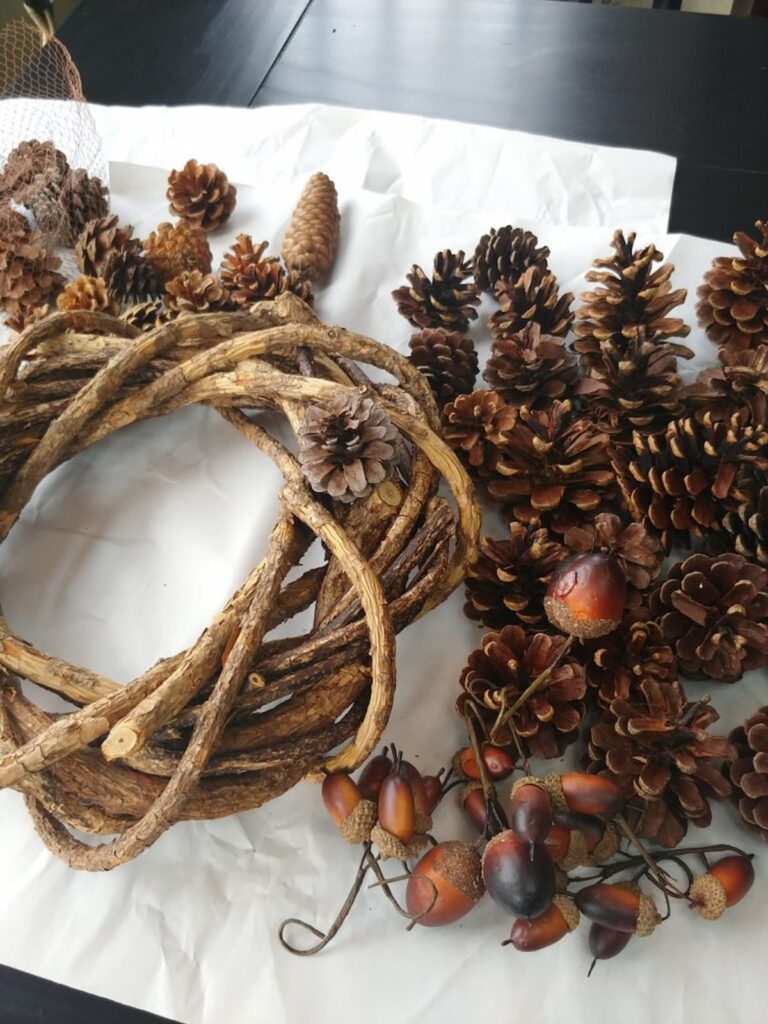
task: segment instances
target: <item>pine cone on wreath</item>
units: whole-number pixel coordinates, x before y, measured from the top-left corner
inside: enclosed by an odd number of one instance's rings
[[[181,219],[190,221],[206,231],[210,231],[226,223],[234,209],[236,202],[236,188],[230,184],[226,175],[214,164],[201,164],[190,158],[181,170],[172,170],[168,179],[169,184],[166,195],[170,204],[170,212]]]
[[[743,820],[764,838],[768,840],[768,707],[762,707],[746,719],[745,724],[732,731],[730,739],[736,749],[727,773],[733,788],[733,795]]]
[[[548,270],[549,247],[538,247],[538,239],[532,232],[509,225],[497,230],[492,227],[488,234],[482,236],[476,248],[473,263],[475,282],[479,291],[492,291],[499,280],[509,282],[517,280],[523,272],[533,265],[543,271]]]
[[[478,370],[478,358],[473,341],[457,332],[426,328],[411,337],[409,344],[411,350],[409,359],[427,379],[440,407],[453,400],[457,395],[471,393],[474,385]]]
[[[223,258],[220,270],[221,282],[230,290],[232,301],[238,305],[247,307],[255,302],[274,298],[285,290],[285,271],[278,258],[263,256],[269,243],[265,241],[254,247],[252,237],[246,234],[240,234],[233,245]]]
[[[530,322],[518,332],[503,340],[493,341],[491,357],[487,361],[483,376],[486,382],[510,404],[517,406],[525,405],[531,408],[546,407],[554,398],[562,398],[578,379],[578,368],[575,358],[567,349],[563,338],[543,333],[538,323]]]
[[[192,221],[180,220],[176,223],[162,222],[148,237],[142,244],[162,281],[165,282],[187,271],[197,270],[204,274],[210,273],[212,268],[212,254],[205,231]]]
[[[132,238],[132,226],[120,227],[118,223],[118,216],[114,214],[91,220],[86,224],[75,243],[75,253],[78,266],[82,274],[97,278],[103,271],[107,260],[112,253],[120,248]]]
[[[115,316],[119,313],[120,306],[109,294],[103,279],[82,274],[77,276],[75,280],[66,285],[62,293],[58,296],[57,303],[58,309],[63,311],[82,310],[105,312]]]
[[[39,231],[31,229],[25,217],[9,208],[0,209],[0,308],[12,317],[26,319],[36,307],[44,304],[53,298],[63,282],[59,269],[62,260],[48,253],[47,241]]]
[[[164,305],[162,300],[156,299],[129,306],[121,315],[121,319],[138,328],[143,332],[148,332],[168,321],[170,316]]]
[[[391,292],[399,311],[413,326],[420,328],[443,328],[464,333],[468,329],[469,321],[477,318],[476,307],[480,301],[475,285],[471,280],[471,264],[464,261],[464,251],[453,252],[445,250],[435,256],[433,270],[433,275],[430,279],[419,266],[415,265],[406,276],[409,283]]]
[[[282,255],[286,268],[311,282],[315,282],[329,270],[333,260],[338,242],[340,226],[337,191],[333,182],[325,173],[320,172],[313,175],[308,182],[292,215],[282,247]]]
[[[499,450],[506,445],[508,434],[517,421],[517,411],[505,403],[496,392],[484,390],[479,390],[467,395],[460,395],[452,402],[445,406],[442,413],[442,435],[447,444],[454,449],[473,472],[480,476],[488,476],[494,467]]]
[[[768,342],[768,222],[757,221],[756,226],[763,237],[759,242],[743,232],[737,232],[732,239],[741,252],[741,257],[723,256],[713,260],[712,269],[705,274],[703,283],[697,291],[698,299],[697,312],[699,324],[704,327],[709,338],[717,345],[729,344],[739,348],[752,348]]]
[[[515,281],[498,281],[494,289],[494,294],[501,308],[488,319],[489,330],[496,341],[503,341],[519,333],[529,323],[536,322],[545,334],[564,337],[570,329],[574,315],[570,310],[573,297],[571,292],[560,295],[556,277],[536,266],[531,266]]]
[[[219,311],[226,307],[229,301],[229,292],[221,283],[215,274],[204,275],[198,270],[184,272],[166,283],[164,301],[166,309],[173,315],[184,313],[203,313]]]
[[[134,303],[162,296],[164,289],[162,280],[155,267],[148,257],[140,242],[135,238],[110,255],[104,269],[104,278],[110,295],[118,302]]]

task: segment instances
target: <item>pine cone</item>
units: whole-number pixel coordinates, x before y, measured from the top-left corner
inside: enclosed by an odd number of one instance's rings
[[[681,674],[693,679],[710,678],[729,683],[735,682],[747,671],[763,667],[768,659],[768,571],[733,553],[713,556],[697,553],[672,566],[665,581],[652,592],[649,601],[650,612],[659,622],[667,642],[674,647]]]
[[[464,261],[464,251],[453,253],[448,249],[436,254],[434,261],[433,278],[429,278],[419,266],[415,265],[406,276],[410,284],[400,287],[391,293],[399,311],[412,325],[420,328],[441,327],[465,333],[469,325],[469,321],[477,318],[476,306],[480,301],[474,283],[468,279],[472,273],[470,263]]]
[[[510,523],[510,540],[481,539],[479,558],[469,569],[466,579],[466,603],[463,609],[468,618],[479,621],[490,629],[499,630],[510,623],[532,628],[549,628],[543,605],[543,598],[552,573],[569,552],[545,528],[517,523]]]
[[[75,255],[81,273],[95,278],[101,274],[110,255],[130,240],[133,228],[129,225],[121,229],[118,224],[118,215],[114,215],[93,219],[87,223],[75,243]]]
[[[463,691],[456,702],[460,716],[474,709],[473,722],[479,717],[489,741],[503,746],[513,744],[517,735],[524,755],[540,758],[559,757],[569,743],[575,740],[585,709],[582,699],[586,691],[584,670],[577,660],[563,652],[568,642],[564,636],[539,633],[529,634],[520,626],[508,625],[500,631],[486,634],[482,639],[481,648],[470,655],[460,680]],[[511,716],[508,712],[530,684],[549,668],[551,672]]]
[[[255,302],[274,298],[285,290],[285,272],[278,258],[274,257],[263,257],[269,242],[261,242],[255,249],[251,236],[246,234],[239,234],[235,243],[225,255],[220,268],[220,276],[223,284],[231,290],[231,299],[240,306],[248,306]]]
[[[44,304],[52,298],[64,281],[58,270],[62,261],[48,252],[46,240],[40,232],[30,228],[25,217],[7,208],[0,211],[0,308],[14,318],[27,319],[35,308]]]
[[[212,268],[212,254],[205,231],[194,223],[186,220],[180,220],[174,224],[167,222],[161,223],[142,244],[150,260],[164,283],[187,271],[197,270],[204,274],[210,273]]]
[[[335,396],[325,405],[310,405],[298,435],[300,464],[314,491],[328,493],[330,497],[345,502],[350,502],[367,494],[386,478],[389,466],[395,454],[394,441],[397,434],[385,411],[361,393]]]
[[[226,223],[234,209],[236,202],[236,188],[229,183],[226,175],[214,164],[199,164],[195,159],[189,159],[181,171],[173,170],[168,177],[169,185],[166,195],[170,203],[170,212],[181,219],[191,221],[207,232]]]
[[[692,537],[702,538],[711,532],[720,530],[720,518],[725,511],[737,508],[740,501],[749,493],[744,482],[750,474],[768,469],[768,430],[748,424],[748,415],[736,414],[727,422],[715,422],[708,412],[700,422],[691,417],[670,423],[663,434],[644,436],[635,431],[632,447],[614,449],[613,460],[615,473],[632,518],[659,532],[663,551],[668,554],[673,543],[691,547]]]
[[[119,312],[120,306],[109,294],[103,279],[81,274],[72,282],[66,285],[62,293],[58,296],[57,307],[61,310],[85,310],[103,312],[116,316]]]
[[[538,240],[534,233],[509,225],[497,230],[492,228],[489,233],[482,237],[476,248],[473,263],[475,282],[479,292],[492,291],[499,280],[506,282],[516,281],[529,267],[534,266],[545,272],[548,268],[549,248],[545,246],[537,249]]]
[[[569,311],[574,296],[570,292],[560,296],[555,276],[532,265],[514,282],[498,281],[493,291],[501,308],[488,319],[488,327],[495,340],[502,341],[516,335],[530,322],[536,322],[545,334],[564,337],[570,329],[574,314]]]
[[[570,528],[564,535],[565,546],[573,553],[597,551],[610,555],[615,558],[626,578],[630,592],[629,604],[640,605],[644,593],[659,575],[663,558],[657,534],[647,529],[643,524],[634,522],[627,525],[616,515],[611,513],[600,513],[595,518],[594,522]]]
[[[689,821],[698,827],[707,827],[712,819],[709,799],[730,796],[730,786],[721,771],[721,760],[732,756],[735,750],[727,739],[709,734],[708,729],[719,717],[716,711],[703,701],[690,703],[678,682],[661,683],[645,678],[628,699],[616,698],[600,722],[591,728],[587,751],[588,771],[615,779],[633,805],[641,801],[635,826],[640,835],[669,848],[676,846],[685,836]]]
[[[173,314],[214,312],[223,309],[229,301],[229,291],[224,288],[215,274],[203,275],[199,270],[185,272],[169,281],[165,287],[164,303],[167,310]]]
[[[289,270],[285,272],[282,282],[282,291],[295,294],[311,307],[314,306],[314,295],[312,289],[312,282],[297,271],[293,270]]]
[[[110,255],[104,268],[104,278],[110,295],[119,302],[135,303],[162,296],[164,290],[162,281],[154,265],[149,259],[140,242],[135,238]]]
[[[744,724],[731,732],[730,739],[735,748],[734,758],[728,767],[728,776],[733,787],[733,794],[744,821],[759,832],[763,838],[768,838],[768,707],[763,706],[748,718]]]
[[[293,212],[285,236],[282,249],[282,256],[287,268],[306,278],[311,282],[316,281],[329,270],[333,260],[339,236],[340,218],[336,188],[332,180],[320,171],[310,178]]]
[[[540,326],[534,322],[530,322],[518,332],[503,340],[493,341],[492,353],[482,374],[485,381],[511,405],[533,408],[546,407],[552,399],[564,397],[567,389],[573,386],[578,378],[578,368],[575,358],[567,349],[563,338],[542,333]]]
[[[50,307],[47,303],[43,305],[35,307],[23,307],[14,315],[5,318],[4,325],[8,328],[16,335],[21,334],[26,328],[50,315]]]
[[[122,313],[121,319],[145,332],[148,332],[168,321],[169,315],[161,299],[157,299],[136,304],[129,307]]]
[[[768,222],[757,221],[756,226],[763,236],[759,242],[742,232],[737,232],[733,238],[741,253],[741,257],[719,257],[713,260],[712,269],[705,274],[703,283],[696,292],[699,298],[697,313],[699,324],[704,327],[709,338],[717,345],[729,344],[742,348],[752,348],[768,342]]]
[[[54,179],[30,196],[26,204],[34,215],[39,228],[61,244],[69,246],[74,244],[90,220],[105,218],[109,211],[108,191],[98,177],[92,177],[83,169],[69,170],[63,180]]]
[[[669,317],[670,311],[685,301],[687,292],[683,289],[672,292],[670,280],[674,267],[668,263],[654,270],[653,265],[664,258],[653,244],[634,252],[635,232],[625,237],[622,231],[616,230],[611,244],[615,251],[612,257],[594,260],[595,269],[588,272],[585,279],[599,284],[593,291],[582,293],[584,305],[577,311],[574,329],[577,339],[573,346],[580,355],[585,369],[600,367],[603,361],[602,345],[608,341],[620,355],[625,349],[625,343],[633,338],[655,344],[671,337],[685,337],[690,330],[682,319]]]
[[[727,511],[723,514],[721,525],[733,550],[747,559],[760,565],[768,567],[768,479],[763,475],[735,509]]]
[[[24,206],[30,196],[53,181],[62,182],[70,168],[65,154],[56,148],[51,141],[40,142],[36,140],[29,140],[19,143],[8,155],[0,179],[0,194],[5,200],[12,199]]]
[[[632,699],[640,683],[647,679],[663,684],[675,681],[677,676],[677,664],[673,649],[665,642],[663,632],[659,624],[648,620],[648,610],[631,608],[627,611],[621,626],[608,635],[589,641],[581,641],[581,647],[587,659],[586,670],[587,682],[595,689],[600,705],[607,708],[614,699]]]
[[[684,389],[682,397],[688,407],[701,415],[708,410],[714,418],[727,418],[744,408],[748,409],[753,423],[768,424],[768,345],[760,345],[753,349],[744,349],[724,344],[717,349],[721,367],[707,367],[700,372],[695,382]]]
[[[467,395],[461,395],[444,407],[442,415],[442,432],[444,440],[459,454],[472,471],[482,476],[488,476],[494,465],[498,449],[506,444],[506,437],[517,421],[517,411],[504,403],[500,396],[493,391],[479,390]]]
[[[614,477],[609,461],[607,435],[598,431],[591,422],[574,414],[570,401],[554,400],[547,410],[532,410],[522,407],[516,426],[506,432],[492,462],[493,477],[488,487],[491,497],[505,505],[510,518],[526,523],[538,520],[558,534],[571,527],[592,519],[602,505],[613,497]]]
[[[409,359],[426,377],[440,407],[453,400],[457,395],[471,393],[478,371],[478,359],[473,340],[462,337],[460,333],[427,328],[411,336],[409,344],[411,351]]]

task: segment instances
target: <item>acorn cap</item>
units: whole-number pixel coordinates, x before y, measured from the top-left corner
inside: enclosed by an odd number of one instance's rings
[[[620,846],[620,837],[618,832],[612,822],[607,822],[602,837],[593,849],[589,859],[589,863],[597,865],[601,864],[611,859],[617,852]]]
[[[691,906],[700,916],[707,920],[716,920],[721,917],[727,907],[727,896],[725,888],[717,878],[707,873],[697,877],[690,887],[688,894],[689,898],[697,902]]]
[[[589,856],[586,838],[580,831],[574,829],[570,831],[570,839],[568,851],[565,856],[558,861],[558,865],[563,871],[567,872],[575,868],[589,863]]]
[[[457,841],[447,841],[440,844],[442,851],[442,857],[441,866],[442,872],[462,895],[476,902],[484,895],[485,887],[482,877],[481,858],[477,850],[471,845]]]
[[[639,884],[633,880],[615,883],[617,887],[636,894],[639,899],[637,918],[634,934],[639,937],[646,937],[651,934],[662,919],[652,898],[641,890]]]
[[[416,813],[414,821],[414,834],[425,835],[430,832],[433,826],[433,821],[431,815],[427,814],[422,814]]]
[[[512,785],[509,796],[511,800],[520,788],[525,785],[535,785],[546,793],[550,798],[550,803],[552,803],[552,797],[549,786],[547,784],[545,779],[539,777],[524,775],[516,780]]]
[[[580,921],[580,913],[573,899],[563,894],[556,894],[553,899],[553,903],[560,911],[566,923],[569,932],[573,931],[577,928]]]
[[[384,828],[377,822],[371,830],[370,840],[377,845],[381,860],[396,859],[405,861],[416,856],[428,845],[427,835],[414,833],[411,842],[407,845]]]
[[[617,620],[607,618],[599,619],[586,619],[575,616],[565,603],[549,596],[544,596],[543,605],[548,618],[552,624],[563,633],[583,639],[593,639],[606,635],[616,629],[619,624]]]
[[[339,827],[341,837],[346,843],[357,844],[368,842],[371,837],[371,831],[377,820],[377,811],[376,804],[368,799],[361,799],[351,812],[341,823]]]
[[[559,811],[568,811],[569,809],[564,794],[561,781],[561,776],[556,773],[550,773],[539,780],[550,795],[550,798],[553,809]]]

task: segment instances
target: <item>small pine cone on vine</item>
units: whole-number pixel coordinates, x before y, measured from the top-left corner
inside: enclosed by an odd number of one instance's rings
[[[220,270],[220,276],[223,284],[230,289],[232,301],[240,306],[249,306],[255,302],[274,298],[285,290],[285,271],[278,258],[263,256],[269,243],[264,241],[255,247],[250,235],[240,234],[233,245],[223,258]]]
[[[496,392],[484,390],[478,390],[466,395],[460,395],[452,402],[445,406],[442,413],[442,432],[444,440],[462,459],[472,472],[480,476],[489,476],[493,469],[499,450],[506,445],[508,435],[517,422],[517,411],[505,403]]]
[[[493,290],[500,307],[488,320],[489,329],[495,341],[502,341],[516,335],[529,323],[535,322],[545,334],[564,337],[570,329],[574,316],[570,308],[574,297],[571,292],[560,295],[556,276],[531,265],[517,280],[507,282],[499,280]]]
[[[346,503],[365,496],[387,477],[394,457],[396,431],[385,410],[360,392],[347,395],[336,395],[323,405],[310,405],[298,434],[299,458],[303,471],[313,489]]]
[[[587,767],[590,772],[612,778],[621,786],[628,800],[634,826],[639,835],[669,848],[677,846],[686,834],[689,823],[705,828],[711,821],[710,798],[722,799],[730,795],[731,787],[722,773],[722,761],[733,756],[735,747],[724,737],[710,735],[709,728],[720,716],[705,700],[690,703],[680,683],[644,679],[628,698],[615,698],[599,723],[591,727],[587,749]]]
[[[699,302],[696,309],[699,324],[704,327],[709,338],[717,345],[729,344],[739,348],[752,348],[768,343],[768,222],[759,221],[755,224],[762,236],[758,241],[743,232],[737,232],[732,239],[741,252],[740,257],[723,256],[713,260],[712,269],[705,274],[703,283],[697,291]]]
[[[517,422],[495,448],[490,468],[493,474],[488,486],[490,497],[504,505],[509,519],[527,523],[539,520],[556,533],[562,534],[571,527],[593,519],[601,508],[614,497],[614,475],[609,462],[608,437],[586,419],[574,413],[570,401],[554,400],[546,410],[532,410],[522,407]]]
[[[282,246],[282,255],[286,268],[311,282],[315,282],[329,270],[333,260],[338,242],[340,226],[337,191],[333,182],[325,173],[317,172],[309,180],[293,212]]]
[[[734,757],[728,766],[728,776],[733,787],[733,795],[743,820],[764,838],[768,840],[768,707],[763,706],[747,718],[744,724],[731,732],[730,739],[735,749]]]
[[[75,242],[75,254],[78,266],[82,274],[92,277],[99,277],[102,273],[109,256],[129,241],[132,235],[132,226],[120,227],[118,223],[118,216],[114,214],[88,221]]]
[[[105,283],[102,278],[82,274],[77,276],[75,280],[66,285],[63,291],[57,298],[57,308],[62,311],[77,310],[84,310],[109,313],[115,317],[119,312],[120,306],[109,294]]]
[[[768,659],[768,571],[735,553],[712,556],[696,553],[672,566],[665,581],[652,592],[649,599],[650,611],[660,625],[666,641],[675,649],[680,673],[691,679],[709,678],[727,683],[737,682],[745,672],[763,667]]]
[[[171,314],[216,312],[225,308],[229,301],[229,292],[221,283],[215,274],[204,275],[198,270],[184,272],[166,283],[164,301],[165,307]]]
[[[233,211],[236,203],[236,189],[228,180],[227,176],[214,163],[202,164],[190,158],[181,170],[172,170],[169,176],[166,196],[170,204],[170,212],[181,219],[190,221],[206,231],[212,230],[226,223]]]
[[[753,423],[768,424],[768,344],[751,349],[738,348],[731,345],[720,346],[717,353],[721,366],[704,368],[693,383],[685,388],[682,396],[688,407],[698,413],[699,417],[709,410],[715,418],[725,419],[744,408],[748,409]]]
[[[476,307],[480,301],[476,287],[471,278],[471,264],[464,261],[464,251],[453,252],[445,250],[435,255],[432,278],[428,277],[421,267],[414,265],[406,276],[409,283],[391,292],[399,311],[413,326],[420,328],[443,328],[463,333],[467,331],[470,321],[477,318]]]
[[[464,337],[458,332],[426,328],[412,336],[409,342],[410,352],[409,359],[427,379],[440,407],[454,400],[458,395],[471,393],[476,379],[479,366],[477,354],[473,341]]]
[[[152,300],[136,304],[127,308],[121,315],[121,319],[134,326],[146,333],[161,325],[170,319],[170,315],[164,305],[162,300]]]
[[[592,640],[582,640],[580,644],[585,657],[587,683],[594,688],[599,704],[606,709],[617,697],[623,700],[630,699],[641,682],[647,679],[663,684],[675,681],[677,677],[677,662],[673,649],[665,640],[661,626],[652,620],[647,608],[630,608],[625,614],[621,625],[609,635]]]
[[[134,303],[162,297],[164,289],[162,279],[140,242],[136,238],[112,253],[106,263],[103,276],[110,294],[118,303]]]
[[[162,281],[165,282],[187,271],[197,270],[204,274],[210,273],[212,268],[212,255],[206,232],[192,221],[180,220],[176,223],[162,222],[148,237],[142,244],[150,260]]]
[[[663,558],[658,535],[641,523],[632,522],[628,524],[612,513],[599,513],[592,522],[570,528],[564,534],[564,545],[574,554],[597,551],[610,555],[619,565],[627,581],[628,587],[628,604],[635,606],[641,604],[643,595],[659,575]]]
[[[473,263],[475,282],[479,291],[493,291],[498,281],[510,282],[517,280],[523,272],[533,265],[543,271],[548,270],[549,247],[538,247],[538,239],[532,232],[509,225],[500,229],[491,228],[489,233],[482,236],[476,248]]]
[[[535,523],[528,526],[514,522],[509,525],[509,539],[499,540],[487,537],[481,540],[478,560],[469,568],[466,580],[466,600],[464,611],[468,618],[479,621],[489,629],[498,630],[509,624],[517,624],[529,628],[548,630],[549,626],[543,605],[543,599],[553,571],[568,555],[567,549],[544,528]]]
[[[519,331],[505,339],[493,341],[491,355],[482,374],[485,381],[511,405],[533,408],[546,407],[553,399],[565,397],[566,393],[578,380],[579,372],[575,357],[569,352],[563,338],[543,333],[538,323],[530,322]]]
[[[544,759],[560,756],[567,745],[575,740],[585,711],[583,700],[586,690],[584,667],[566,649],[568,642],[564,636],[539,633],[530,634],[520,626],[510,625],[497,632],[490,632],[483,637],[480,648],[471,654],[460,680],[462,691],[456,705],[458,713],[482,724],[485,738],[498,746],[516,745],[516,736],[524,755]],[[549,673],[534,691],[515,710],[511,710],[533,681],[545,672]]]

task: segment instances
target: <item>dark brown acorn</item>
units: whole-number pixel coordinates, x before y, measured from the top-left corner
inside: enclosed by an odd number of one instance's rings
[[[380,754],[369,760],[363,769],[358,780],[358,786],[363,796],[375,801],[378,797],[382,782],[391,770],[393,762],[387,754]]]
[[[459,799],[460,805],[469,820],[479,833],[483,834],[485,830],[487,811],[487,805],[482,786],[479,782],[470,781],[462,788]]]
[[[578,909],[593,922],[616,930],[645,936],[651,933],[660,919],[653,900],[632,883],[598,883],[580,890],[574,899]]]
[[[624,805],[624,799],[620,787],[613,781],[600,776],[579,772],[570,772],[559,777],[565,800],[570,811],[582,814],[608,816],[620,813]]]
[[[556,863],[564,859],[569,851],[571,835],[569,830],[561,826],[555,821],[550,828],[546,837],[543,841],[549,852],[552,860]]]
[[[467,914],[484,894],[480,856],[471,845],[449,840],[439,844],[428,850],[414,868],[406,887],[405,901],[408,912],[418,919],[418,923],[427,926],[439,926],[452,923]]]
[[[592,815],[570,812],[556,812],[553,817],[556,824],[569,831],[577,830],[584,836],[587,852],[591,853],[603,837],[606,825],[602,819]]]
[[[501,781],[512,775],[515,769],[515,762],[508,752],[502,748],[489,743],[484,743],[481,748],[481,755],[488,774],[494,781]]]
[[[588,943],[590,952],[595,960],[605,960],[616,956],[624,949],[632,937],[632,932],[620,931],[592,922],[589,930]]]
[[[440,776],[430,775],[425,775],[423,779],[428,801],[428,809],[427,813],[431,815],[442,799],[443,791],[443,781]]]
[[[627,600],[627,583],[625,575],[615,559],[601,551],[574,555],[563,562],[552,574],[544,599],[544,607],[550,622],[563,632],[582,638],[595,638],[611,632],[620,624]]]
[[[400,770],[409,783],[413,794],[415,813],[417,815],[426,816],[430,814],[430,803],[423,777],[415,766],[410,762],[406,761],[402,761]]]
[[[519,838],[528,843],[537,843],[545,840],[552,824],[552,814],[549,794],[541,787],[533,783],[523,782],[514,788],[511,802],[510,825]]]
[[[399,765],[395,764],[381,784],[378,799],[378,819],[380,827],[407,846],[412,840],[415,827],[415,806],[414,795],[410,784],[405,775],[401,773]]]
[[[552,904],[540,915],[534,919],[517,918],[513,924],[509,941],[519,951],[536,951],[554,944],[579,925],[579,913],[572,899],[562,895],[555,895]]]
[[[323,801],[328,812],[336,825],[341,826],[362,799],[362,795],[357,785],[347,774],[341,772],[329,773],[324,779],[321,788]]]
[[[541,915],[552,902],[556,889],[554,865],[547,849],[543,844],[528,844],[523,841],[511,830],[504,830],[492,838],[486,846],[482,860],[483,879],[490,897],[505,910],[517,917],[532,918]]]

